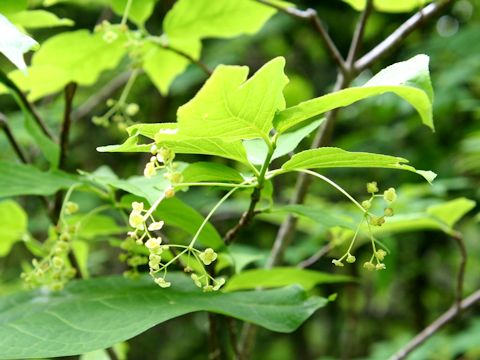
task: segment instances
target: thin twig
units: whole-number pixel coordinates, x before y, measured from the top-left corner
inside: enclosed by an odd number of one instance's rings
[[[346,62],[349,66],[349,71],[352,72],[354,71],[353,66],[361,45],[365,30],[367,21],[373,9],[373,0],[367,0],[364,11],[362,13],[360,19],[357,24],[354,33],[350,47]]]
[[[105,349],[105,350],[107,353],[110,359],[111,360],[119,360],[119,358],[115,352],[113,348],[110,347],[110,348]]]
[[[64,114],[60,136],[60,149],[59,168],[62,169],[65,167],[65,164],[68,147],[68,142],[72,120],[72,116],[73,100],[77,87],[77,83],[69,83],[65,88],[64,92],[65,96],[65,103]]]
[[[22,163],[27,164],[28,160],[26,155],[20,146],[14,135],[11,130],[6,117],[3,113],[0,113],[0,128],[2,128],[11,146],[18,157]]]
[[[429,4],[423,8],[412,16],[401,25],[390,35],[365,55],[355,62],[355,68],[357,72],[359,72],[369,67],[381,57],[402,43],[405,38],[424,23],[439,14],[448,6],[454,2],[454,0],[445,0]]]
[[[421,332],[418,334],[402,348],[389,358],[389,360],[400,360],[405,358],[413,351],[422,344],[429,338],[436,333],[447,324],[456,318],[460,313],[476,304],[476,303],[480,301],[480,289],[473,293],[473,294],[461,301],[459,307],[455,304]]]
[[[33,119],[38,125],[44,134],[52,140],[55,141],[55,137],[46,124],[32,103],[28,100],[26,96],[20,88],[0,70],[0,82],[2,83],[12,91],[16,97],[16,98],[29,113]]]
[[[301,10],[291,7],[284,7],[280,5],[273,3],[268,0],[255,0],[259,3],[276,9],[277,10],[296,18],[311,22],[314,27],[319,34],[327,50],[335,62],[342,73],[346,74],[348,70],[345,61],[339,51],[337,47],[324,27],[315,9],[309,8],[305,10]]]
[[[461,301],[463,297],[464,278],[467,260],[467,252],[466,248],[465,243],[461,234],[459,233],[454,233],[452,236],[458,246],[460,253],[461,258],[457,277],[456,294],[456,301],[457,307],[460,312],[461,309]]]
[[[192,63],[198,67],[208,76],[212,75],[212,70],[205,64],[199,60],[195,59],[190,55],[183,51],[173,47],[169,45],[162,45],[162,47],[175,53],[185,58]]]
[[[234,318],[225,316],[225,319],[227,323],[228,332],[232,349],[234,357],[234,360],[239,360],[240,358],[240,350],[238,346],[237,331],[236,323]]]
[[[72,120],[76,121],[83,118],[92,112],[99,104],[103,103],[107,100],[119,89],[126,84],[131,75],[131,71],[127,71],[120,74],[114,78],[104,86],[100,90],[90,97],[79,107],[72,113]]]
[[[333,247],[332,246],[330,242],[322,247],[314,254],[310,257],[301,262],[297,265],[297,267],[302,268],[306,268],[311,266],[324,256],[329,252],[330,252]]]

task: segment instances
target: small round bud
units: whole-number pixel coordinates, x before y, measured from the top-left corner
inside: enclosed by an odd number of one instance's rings
[[[356,261],[356,257],[350,254],[347,257],[346,261],[349,263],[354,263]]]
[[[150,149],[150,152],[154,155],[156,155],[158,151],[158,149],[156,145],[157,144],[153,144]]]
[[[367,188],[367,192],[371,194],[377,193],[379,190],[377,184],[377,182],[368,182],[366,188]]]
[[[156,175],[156,171],[155,164],[152,162],[148,162],[145,167],[144,172],[144,176],[148,178],[150,178]]]
[[[377,271],[386,269],[386,268],[385,264],[381,263],[378,263],[375,267],[375,268]]]
[[[384,216],[388,217],[392,217],[394,214],[394,210],[392,208],[388,207],[389,208],[385,208],[384,211]]]
[[[175,196],[175,191],[173,187],[170,187],[166,189],[164,195],[165,193],[165,198],[171,198]]]
[[[387,255],[386,251],[385,251],[382,249],[378,250],[377,250],[374,255],[375,255],[375,256],[379,261],[383,261],[386,255]]]
[[[115,105],[116,101],[114,99],[110,98],[106,101],[106,103],[107,107],[111,107]]]
[[[373,271],[376,267],[375,266],[372,262],[365,262],[363,266],[363,267],[369,271]]]
[[[362,202],[361,205],[364,209],[368,211],[371,207],[371,205],[372,205],[370,200],[366,200]]]
[[[125,113],[129,116],[133,116],[137,114],[139,110],[139,105],[135,103],[132,103],[128,104],[125,110]]]
[[[65,212],[68,216],[69,215],[76,213],[79,209],[79,208],[78,204],[74,202],[68,201],[65,205]]]
[[[333,261],[332,259],[332,262],[335,266],[339,267],[343,267],[344,265],[340,260],[336,259],[334,259]]]
[[[380,226],[384,224],[385,222],[385,220],[383,216],[381,217],[371,216],[370,219],[370,224],[374,226]]]
[[[63,241],[67,242],[71,239],[71,235],[69,234],[70,233],[64,232],[60,234],[59,239],[61,241]]]
[[[64,260],[61,258],[57,256],[54,256],[52,259],[52,264],[54,268],[58,269],[62,268],[64,264]]]

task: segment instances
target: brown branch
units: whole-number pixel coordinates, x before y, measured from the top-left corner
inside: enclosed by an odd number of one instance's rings
[[[353,66],[355,61],[363,39],[367,21],[373,9],[373,0],[367,0],[365,8],[361,15],[360,19],[357,24],[354,33],[347,58],[346,63],[349,67],[349,72],[352,74],[355,70]]]
[[[463,297],[463,292],[465,272],[466,268],[467,258],[467,252],[466,248],[465,243],[461,234],[459,233],[454,233],[452,236],[458,246],[460,253],[461,258],[457,277],[456,294],[456,301],[457,307],[460,312],[461,308],[461,301]]]
[[[69,137],[72,118],[73,99],[77,88],[77,83],[69,83],[65,88],[64,92],[65,96],[65,103],[64,114],[60,136],[60,149],[59,168],[64,169],[65,165],[66,157],[68,149],[68,141]]]
[[[268,0],[256,0],[258,3],[274,8],[279,11],[294,17],[305,21],[309,21],[314,27],[319,34],[327,50],[335,62],[342,73],[345,74],[348,72],[345,61],[339,51],[337,47],[322,24],[320,19],[315,9],[309,8],[305,10],[301,10],[291,7],[286,8],[279,5],[271,2]]]
[[[460,306],[454,305],[416,336],[402,348],[389,358],[389,360],[400,360],[405,358],[413,351],[422,344],[429,338],[454,319],[463,311],[471,307],[480,301],[480,290],[478,290],[471,295],[460,302]]]
[[[183,51],[166,44],[161,44],[161,45],[164,49],[169,50],[185,58],[193,64],[200,68],[207,76],[211,76],[212,74],[212,70],[205,64],[199,60],[195,59],[190,55]]]
[[[410,34],[426,22],[440,13],[448,6],[454,2],[454,0],[445,0],[429,4],[416,13],[407,20],[390,35],[384,40],[356,62],[354,66],[357,72],[359,72],[369,67],[381,57],[402,43],[403,40]]]
[[[11,146],[18,157],[22,163],[27,164],[28,160],[26,155],[20,146],[14,135],[11,130],[6,117],[3,113],[0,113],[0,128],[2,128]]]
[[[111,360],[119,360],[119,358],[115,352],[113,348],[110,347],[110,348],[105,349],[105,351],[106,351],[108,355]]]

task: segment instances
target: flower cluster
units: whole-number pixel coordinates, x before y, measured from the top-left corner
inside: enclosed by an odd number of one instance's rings
[[[47,286],[50,290],[55,291],[62,290],[66,283],[76,275],[76,271],[71,265],[68,256],[71,249],[71,242],[76,230],[75,226],[69,226],[65,225],[59,225],[50,231],[50,235],[44,245],[46,254],[42,259],[32,259],[32,269],[21,274],[23,280],[27,287],[32,288],[43,286]],[[79,209],[78,204],[71,202],[67,202],[64,206],[63,211],[65,215],[70,215],[76,213]]]
[[[162,288],[167,288],[171,286],[171,282],[166,279],[168,267],[178,261],[184,268],[184,272],[191,273],[191,277],[194,283],[205,291],[217,291],[226,281],[222,278],[217,279],[209,275],[205,267],[215,262],[218,256],[214,249],[208,248],[203,251],[198,250],[191,245],[187,246],[175,244],[163,244],[163,238],[156,232],[162,229],[164,225],[164,221],[156,221],[153,216],[154,207],[146,211],[143,203],[135,201],[132,205],[132,210],[129,217],[129,223],[133,230],[128,233],[128,237],[121,247],[130,253],[122,254],[121,259],[127,262],[133,268],[125,275],[138,275],[138,266],[144,265],[148,264],[149,273],[155,282]],[[148,255],[144,255],[147,251]]]
[[[364,215],[354,234],[347,251],[343,256],[338,259],[333,259],[332,262],[335,266],[344,267],[343,259],[348,263],[353,263],[356,261],[356,257],[351,254],[352,249],[363,223],[366,222],[368,227],[368,231],[370,236],[372,248],[372,256],[369,261],[364,263],[364,268],[368,270],[380,270],[387,269],[383,261],[388,252],[382,249],[377,249],[375,240],[372,233],[371,226],[382,226],[385,222],[386,218],[391,217],[394,215],[393,205],[397,198],[396,192],[394,188],[390,188],[384,191],[383,195],[379,194],[379,189],[376,182],[369,182],[366,187],[367,192],[371,195],[369,199],[362,202],[361,205],[364,211]],[[382,215],[380,216],[373,214],[369,211],[372,208],[373,202],[377,197],[383,197],[383,199],[386,204]]]

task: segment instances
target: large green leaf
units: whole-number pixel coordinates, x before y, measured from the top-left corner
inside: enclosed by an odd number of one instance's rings
[[[43,10],[26,10],[10,15],[9,18],[15,25],[30,29],[44,28],[48,28],[62,26],[71,26],[75,23],[72,20],[64,18],[59,18],[53,13]]]
[[[131,126],[127,129],[131,137],[126,140],[124,144],[100,147],[96,150],[103,152],[150,152],[151,145],[138,144],[138,136],[141,135],[151,139],[154,139],[159,146],[167,147],[179,154],[195,154],[212,155],[231,159],[249,165],[246,153],[241,141],[227,142],[219,138],[196,138],[179,134],[177,123],[161,123],[159,124],[139,124]]]
[[[167,14],[164,21],[164,30],[171,42],[175,44],[176,40],[187,38],[200,39],[210,37],[231,37],[243,34],[253,34],[257,32],[272,15],[276,13],[276,10],[270,7],[264,6],[252,0],[179,0]]]
[[[23,195],[50,195],[55,193],[59,190],[68,188],[78,182],[77,178],[68,174],[57,170],[53,171],[43,172],[32,166],[2,161],[0,161],[0,197]]]
[[[458,198],[456,199],[428,207],[424,212],[417,212],[413,213],[396,215],[388,220],[382,227],[378,227],[372,228],[375,233],[399,233],[426,230],[433,230],[445,232],[447,234],[452,234],[455,232],[454,225],[466,214],[475,207],[475,201],[464,198]]]
[[[27,232],[27,215],[23,209],[13,200],[6,200],[1,202],[0,203],[0,257],[7,255],[15,242],[21,239],[23,235]]]
[[[6,17],[0,14],[0,53],[4,54],[14,65],[22,71],[25,71],[27,67],[22,55],[28,51],[38,43],[35,40],[19,31]]]
[[[89,86],[94,84],[103,71],[115,68],[126,53],[125,42],[125,35],[120,32],[118,38],[111,43],[107,43],[103,38],[101,33],[92,34],[86,30],[79,30],[71,32],[65,32],[48,39],[35,54],[32,60],[32,65],[28,75],[24,75],[19,72],[13,72],[8,76],[24,91],[28,91],[30,100],[34,100],[58,91],[70,82],[75,82],[81,85]],[[49,79],[53,79],[53,84],[46,80],[46,72]]]
[[[304,102],[279,112],[274,119],[274,125],[277,131],[281,133],[302,122],[336,108],[343,107],[363,99],[382,94],[387,92],[391,92],[408,101],[418,112],[421,117],[423,123],[433,129],[432,110],[433,92],[430,80],[428,66],[429,58],[425,55],[417,55],[409,60],[391,65],[381,71],[364,85],[360,87],[354,87],[329,94],[310,100]]]
[[[262,138],[267,141],[271,130],[273,117],[276,111],[285,108],[285,101],[283,97],[283,89],[288,80],[283,71],[285,63],[284,58],[278,57],[267,63],[247,81],[247,76],[249,71],[248,67],[219,65],[212,75],[192,100],[178,109],[177,114],[180,134],[196,138],[221,138],[226,141],[233,141],[245,139]]]
[[[419,8],[423,6],[432,0],[430,0],[374,0],[374,7],[376,11],[387,12],[392,13],[409,12]],[[365,8],[367,0],[341,0],[347,3],[351,6],[357,11],[361,11]]]
[[[309,290],[315,286],[321,284],[325,284],[352,281],[351,277],[347,276],[332,274],[309,270],[292,267],[278,267],[270,269],[261,269],[247,270],[233,276],[227,283],[225,290],[230,291],[250,289],[254,289],[258,287],[264,287],[268,288],[277,287],[281,287],[293,284],[300,284],[305,290]]]
[[[290,171],[294,170],[328,168],[340,168],[344,167],[359,168],[386,168],[411,171],[423,176],[428,182],[432,182],[437,175],[430,171],[417,170],[413,167],[405,164],[409,161],[403,158],[379,154],[360,152],[349,152],[338,148],[328,147],[308,150],[294,155],[290,160],[283,164],[282,169]]]
[[[173,51],[164,48],[159,44],[146,43],[144,46],[143,68],[154,84],[161,93],[164,94],[168,93],[169,88],[174,79],[183,72],[189,66],[190,62],[187,58],[178,54]],[[180,50],[195,59],[200,58],[201,46],[200,41],[188,39],[182,42]]]
[[[169,278],[172,282],[172,288],[161,289],[149,280],[144,279],[136,281],[118,277],[113,277],[71,282],[62,292],[50,293],[43,291],[34,291],[3,297],[0,301],[0,359],[49,357],[73,355],[107,347],[133,337],[154,326],[165,321],[188,313],[200,311],[209,311],[227,315],[259,325],[273,331],[284,332],[291,332],[303,323],[313,312],[327,303],[326,299],[315,297],[308,298],[300,287],[293,287],[271,290],[231,293],[204,293],[195,288],[185,276],[169,274]]]
[[[28,1],[26,0],[4,0],[0,1],[0,13],[8,16],[8,15],[25,10],[26,9],[28,5]]]

